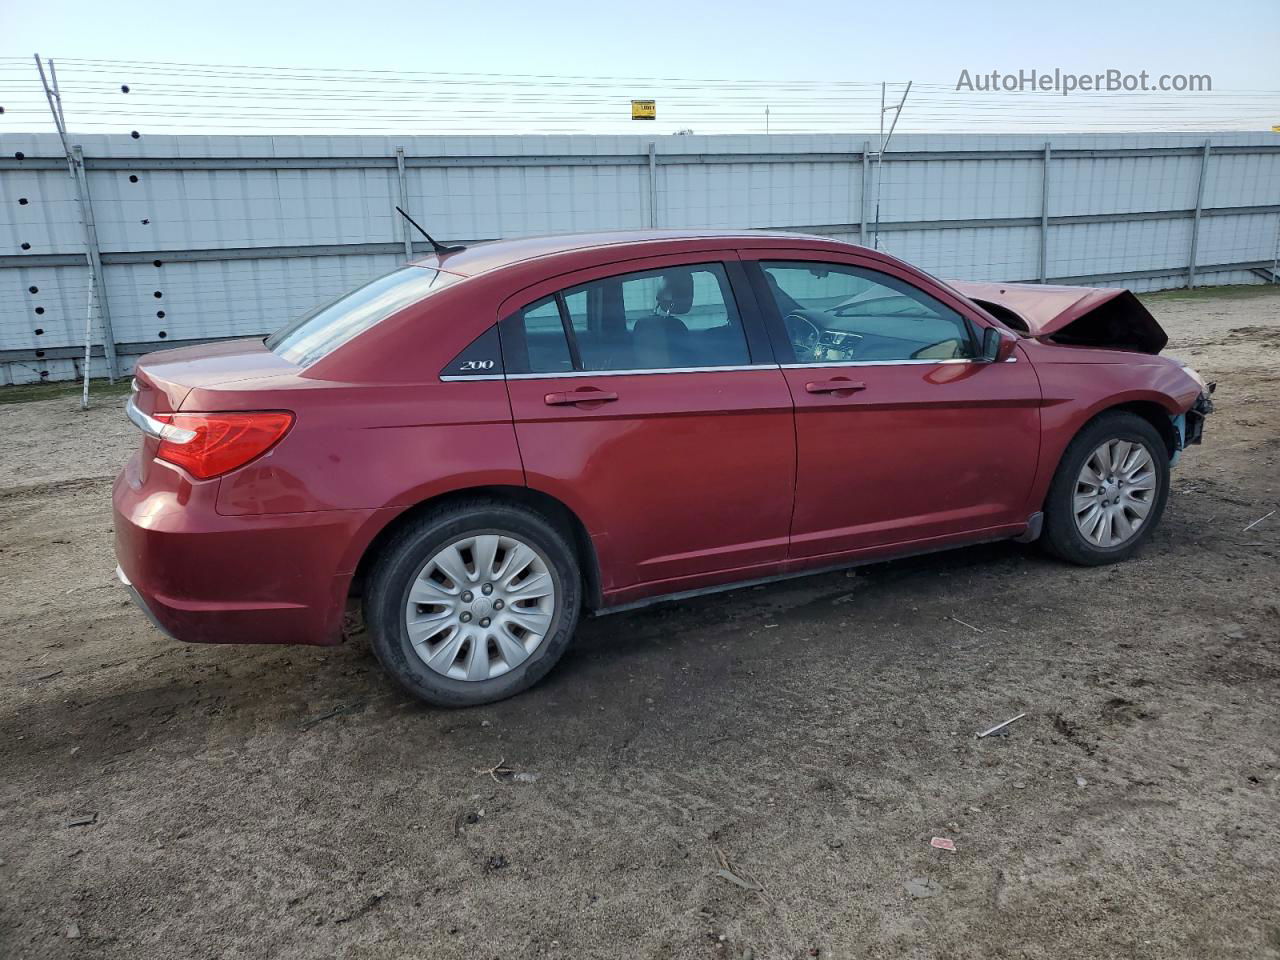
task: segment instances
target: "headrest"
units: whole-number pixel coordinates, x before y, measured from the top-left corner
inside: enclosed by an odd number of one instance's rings
[[[657,306],[663,311],[672,315],[681,315],[687,313],[692,305],[694,287],[692,271],[676,269],[664,272],[656,298]]]

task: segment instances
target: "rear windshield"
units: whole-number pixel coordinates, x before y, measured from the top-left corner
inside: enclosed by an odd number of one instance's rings
[[[268,337],[265,345],[284,359],[302,367],[313,363],[398,311],[419,301],[461,278],[456,275],[424,267],[405,267],[379,278],[312,311]]]

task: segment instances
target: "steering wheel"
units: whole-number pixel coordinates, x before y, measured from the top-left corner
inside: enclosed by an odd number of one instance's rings
[[[821,331],[811,320],[799,313],[791,313],[784,318],[784,323],[798,363],[813,362],[816,358],[816,351],[821,339]]]

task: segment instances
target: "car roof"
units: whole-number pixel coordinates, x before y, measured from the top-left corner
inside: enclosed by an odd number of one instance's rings
[[[728,246],[780,245],[812,247],[816,249],[847,248],[854,245],[824,237],[776,231],[702,230],[655,230],[593,232],[519,238],[480,242],[455,252],[429,255],[412,261],[416,265],[433,267],[465,276],[473,276],[531,260],[605,248],[620,248],[624,259],[627,247],[644,248],[643,255],[650,256],[697,247],[690,241],[707,240]]]

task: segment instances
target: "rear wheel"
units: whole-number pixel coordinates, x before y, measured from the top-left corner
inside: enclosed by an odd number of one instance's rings
[[[1080,565],[1101,565],[1127,559],[1150,535],[1162,516],[1168,496],[1169,474],[1168,454],[1163,438],[1149,422],[1135,414],[1119,411],[1099,416],[1082,430],[1065,451],[1046,500],[1043,544],[1053,554]]]
[[[400,684],[426,702],[444,706],[466,706],[496,701],[522,691],[543,678],[567,648],[576,625],[581,599],[581,578],[574,554],[562,534],[543,515],[502,503],[481,501],[446,508],[423,516],[395,535],[373,568],[365,603],[365,617],[378,660]]]

